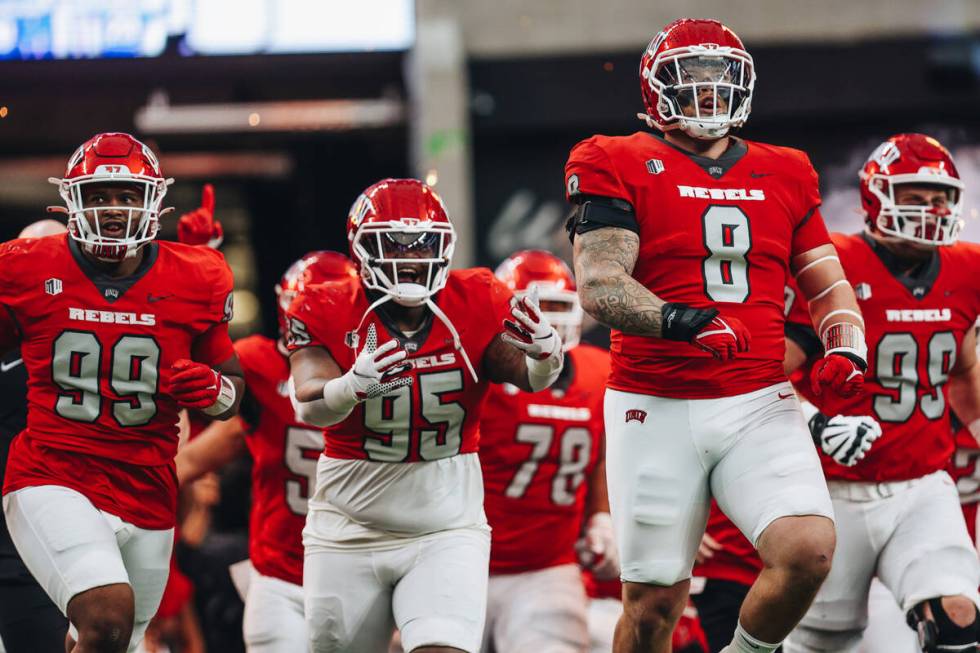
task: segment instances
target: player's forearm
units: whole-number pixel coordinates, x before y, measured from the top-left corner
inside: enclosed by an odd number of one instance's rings
[[[586,501],[585,516],[586,520],[592,515],[598,513],[608,513],[610,509],[609,506],[606,478],[606,466],[604,460],[600,460],[593,471],[589,479],[588,495]]]
[[[178,481],[182,484],[195,480],[208,472],[217,470],[241,456],[245,451],[245,431],[240,420],[233,419],[223,422],[214,422],[209,426],[196,438],[181,448],[178,452],[176,462]]]
[[[329,379],[315,378],[304,381],[294,389],[292,377],[289,382],[290,397],[298,418],[305,423],[321,427],[331,426],[340,423],[349,416],[358,402],[356,394],[343,377]]]
[[[663,301],[631,276],[639,251],[639,235],[626,229],[606,227],[575,235],[574,245],[574,264],[579,296],[584,310],[602,324],[631,334],[661,337],[661,330]]]
[[[583,309],[599,322],[608,327],[630,334],[658,337],[662,335],[662,307],[665,302],[657,297],[641,284],[624,272],[603,274],[599,273],[585,276],[579,287],[579,294]]]
[[[793,264],[796,280],[802,293],[807,300],[811,320],[818,337],[827,349],[829,339],[835,343],[843,337],[843,349],[853,348],[855,354],[863,359],[867,356],[864,344],[864,321],[853,290],[846,277],[833,245],[826,244],[794,257]]]
[[[967,426],[974,437],[980,444],[980,362],[977,362],[961,373],[951,374],[949,378],[949,399],[951,408],[961,422]]]

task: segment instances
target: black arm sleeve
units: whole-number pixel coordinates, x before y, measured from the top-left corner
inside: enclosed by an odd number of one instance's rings
[[[622,199],[590,195],[575,195],[574,200],[576,205],[565,226],[569,236],[570,241],[574,241],[574,235],[584,233],[604,227],[614,227],[627,229],[636,233],[640,230],[633,207],[627,202]]]
[[[785,336],[797,344],[804,352],[808,359],[821,354],[823,351],[823,346],[813,327],[804,326],[793,322],[786,322],[784,329]]]

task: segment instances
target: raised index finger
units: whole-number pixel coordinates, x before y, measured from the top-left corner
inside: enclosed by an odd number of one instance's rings
[[[215,203],[214,196],[214,188],[212,184],[206,182],[202,189],[201,207],[213,218],[214,207]]]

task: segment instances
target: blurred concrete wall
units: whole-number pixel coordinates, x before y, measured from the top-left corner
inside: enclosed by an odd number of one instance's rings
[[[662,26],[678,17],[711,17],[724,21],[749,43],[779,43],[809,41],[840,41],[931,34],[956,34],[980,30],[980,0],[418,0],[418,12],[423,16],[430,12],[458,15],[467,52],[474,57],[501,57],[599,51],[634,50],[645,45]]]

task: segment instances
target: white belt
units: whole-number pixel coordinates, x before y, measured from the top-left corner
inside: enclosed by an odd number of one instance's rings
[[[889,498],[913,487],[927,477],[906,480],[882,482],[860,482],[832,480],[828,482],[828,489],[832,498],[859,502],[876,500]]]

